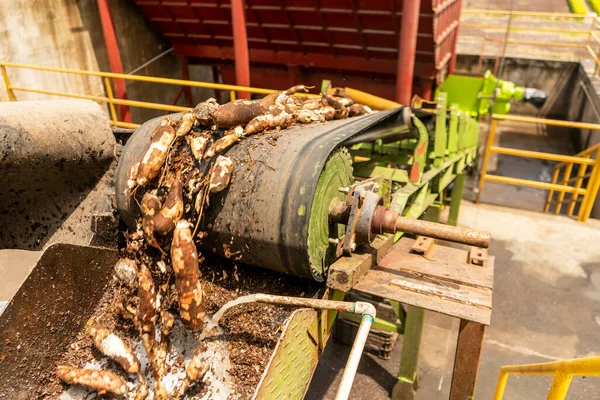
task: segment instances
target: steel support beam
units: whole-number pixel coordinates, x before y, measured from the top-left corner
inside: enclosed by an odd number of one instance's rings
[[[406,105],[410,104],[412,93],[415,59],[420,6],[420,0],[403,0],[402,15],[399,48],[396,83],[396,101],[402,104]]]
[[[460,18],[462,7],[462,0],[458,0],[458,19],[459,23],[456,27],[454,31],[454,39],[453,47],[450,60],[448,66],[448,74],[454,73],[456,67],[457,51],[457,47],[459,35],[460,25]]]
[[[249,56],[244,8],[244,0],[232,0],[231,5],[235,59],[236,79],[236,84],[240,86],[250,86]],[[247,92],[238,92],[238,98],[249,99],[251,95]]]
[[[109,60],[110,69],[114,73],[123,73],[122,63],[111,14],[109,0],[98,0],[98,6],[102,27],[103,34]],[[114,78],[115,93],[117,98],[126,100],[127,98],[125,81],[122,79]],[[119,114],[121,121],[128,122],[132,122],[129,106],[121,105],[119,107]]]

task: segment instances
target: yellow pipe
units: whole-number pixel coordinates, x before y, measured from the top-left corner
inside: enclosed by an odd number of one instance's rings
[[[499,377],[494,396],[494,400],[502,400],[507,382],[508,378],[508,373],[501,370],[499,376]]]
[[[600,187],[600,150],[596,156],[596,162],[593,168],[591,176],[587,186],[586,193],[581,204],[578,219],[581,222],[586,222],[590,215],[596,199],[597,193]]]
[[[585,34],[590,35],[590,30],[569,30],[557,28],[542,28],[520,27],[511,27],[509,31],[517,31],[536,32],[559,33],[581,34]],[[499,30],[506,31],[506,26],[493,25],[479,24],[461,23],[461,28],[473,28],[495,30]]]
[[[270,94],[277,90],[247,87],[242,86],[193,81],[177,79],[152,77],[148,76],[124,74],[108,72],[103,72],[91,71],[39,66],[6,62],[0,62],[0,66],[5,67],[20,68],[45,71],[50,72],[66,73],[93,76],[115,78],[147,82],[185,86],[205,88],[230,91],[242,91],[260,94]]]
[[[500,10],[478,9],[463,9],[462,12],[464,14],[474,14],[481,15],[479,14],[498,15],[507,15],[511,14],[514,16],[535,16],[551,18],[557,17],[568,18],[584,18],[585,16],[568,13],[539,12],[531,11],[520,11]]]
[[[539,152],[526,150],[522,150],[511,148],[506,148],[495,146],[491,146],[491,151],[495,153],[508,155],[522,157],[542,159],[546,160],[580,164],[588,165],[592,165],[595,161],[587,158],[570,156],[557,154]]]
[[[109,99],[109,105],[112,117],[113,122],[118,122],[118,118],[115,107],[113,101],[114,98],[110,80],[108,77],[104,77],[107,94]]]
[[[590,55],[591,55],[595,62],[596,66],[599,64],[600,64],[600,61],[594,52],[592,48],[588,45],[586,45],[586,49]]]
[[[7,91],[9,98],[10,101],[16,101],[15,97],[14,96],[13,90],[10,84],[6,69],[4,65],[0,65],[0,66]]]
[[[236,99],[236,92],[232,90],[231,92],[230,90],[230,101],[235,101]]]
[[[136,107],[147,108],[165,111],[180,112],[190,111],[192,108],[177,106],[167,105],[156,103],[144,102],[132,100],[113,99],[112,102],[118,105],[127,105]],[[75,98],[87,99],[95,101],[108,103],[111,101],[109,98],[100,96],[84,95],[61,92],[35,89],[22,88],[14,87],[13,90],[50,95]]]
[[[587,165],[582,165],[579,169],[577,174],[576,181],[574,187],[576,188],[580,188],[583,182],[583,178],[587,169]],[[567,211],[567,215],[570,217],[573,214],[576,203],[579,195],[577,193],[573,193],[571,197],[569,204],[569,207]]]
[[[500,183],[525,186],[537,188],[542,189],[546,189],[558,191],[563,191],[569,193],[576,193],[585,194],[587,190],[583,189],[577,189],[573,187],[536,181],[494,175],[484,174],[484,180]]]
[[[547,42],[513,39],[509,39],[507,42],[510,44],[519,44],[539,46],[555,47],[578,48],[585,48],[585,44],[581,44],[564,42]],[[504,39],[500,38],[493,38],[474,36],[461,36],[459,40],[466,41],[480,41],[489,42],[504,43]]]
[[[566,375],[577,376],[600,376],[600,356],[589,357],[556,361],[544,363],[517,365],[505,366],[501,367],[501,371],[512,374],[537,375],[553,375],[558,372]]]
[[[117,127],[127,128],[132,129],[136,129],[140,126],[142,125],[138,124],[132,123],[117,121],[110,121],[110,124]]]
[[[384,110],[396,108],[403,106],[399,103],[395,102],[354,89],[350,88],[344,88],[346,93],[354,102],[363,104],[368,106],[374,109],[380,110]]]
[[[532,117],[513,115],[506,114],[506,115],[497,114],[493,114],[492,117],[495,120],[501,120],[530,123],[541,124],[554,126],[558,126],[572,128],[577,128],[595,130],[600,130],[600,124],[559,120]]]
[[[550,190],[547,196],[547,198],[546,203],[544,208],[544,212],[548,212],[553,195],[554,191]],[[552,181],[551,182],[552,184],[556,184],[560,170],[558,167],[555,167],[553,173]]]
[[[490,131],[488,137],[486,145],[482,167],[480,174],[480,178],[478,186],[478,191],[476,199],[476,204],[479,204],[483,189],[485,180],[487,173],[488,164],[491,152],[491,148],[493,144],[497,126],[497,121],[493,119]]]
[[[572,376],[565,375],[561,374],[555,374],[549,391],[547,396],[547,400],[563,400],[566,396],[570,386],[572,380]]]
[[[572,173],[573,163],[569,163],[566,168],[565,171],[562,183],[562,185],[568,186],[568,182]],[[555,209],[555,213],[556,215],[560,214],[562,207],[562,203],[564,199],[565,193],[564,191],[561,191],[559,195]]]

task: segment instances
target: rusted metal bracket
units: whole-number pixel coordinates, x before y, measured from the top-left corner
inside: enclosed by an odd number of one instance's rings
[[[414,243],[411,247],[411,252],[423,255],[427,259],[431,259],[431,254],[433,251],[435,244],[434,239],[428,237],[422,236],[418,236]]]
[[[469,264],[483,267],[487,267],[488,255],[488,250],[481,248],[472,246],[470,250],[468,255],[468,259],[467,261]]]

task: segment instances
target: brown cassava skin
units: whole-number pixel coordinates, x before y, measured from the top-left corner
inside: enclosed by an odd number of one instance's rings
[[[59,365],[57,368],[56,374],[60,380],[68,384],[87,386],[102,393],[108,392],[119,395],[127,394],[129,390],[125,381],[117,375],[109,371],[90,369],[81,369],[69,366]]]
[[[183,182],[178,178],[176,178],[171,185],[166,199],[161,209],[153,218],[154,231],[162,235],[166,235],[174,229],[176,224],[183,217]]]
[[[139,331],[147,353],[150,354],[155,341],[154,332],[155,334],[155,325],[157,309],[156,292],[154,282],[149,270],[145,265],[142,265],[138,276],[139,282],[139,304],[136,315],[135,320],[136,325]]]
[[[362,104],[352,104],[348,109],[349,113],[349,117],[350,117],[373,113],[373,110],[369,107]]]
[[[213,115],[213,122],[220,128],[230,128],[239,125],[243,125],[257,116],[265,112],[266,108],[258,101],[242,100],[238,100],[222,105]]]
[[[135,174],[135,183],[140,186],[145,186],[159,175],[166,160],[170,146],[175,138],[175,131],[172,126],[173,122],[170,118],[165,118],[155,130],[152,136],[150,145],[144,156],[138,165],[133,165],[130,175]]]
[[[283,129],[294,123],[294,116],[279,108],[276,108],[263,115],[256,117],[247,124],[245,129],[246,135],[251,135],[270,129],[279,128]]]
[[[183,114],[179,122],[179,124],[175,133],[177,138],[178,137],[182,137],[188,134],[193,126],[196,120],[194,115],[192,112],[188,112]]]
[[[186,370],[186,376],[179,387],[178,392],[175,398],[178,399],[184,396],[185,392],[187,391],[191,384],[198,381],[202,379],[208,370],[208,366],[206,362],[202,360],[201,353],[202,355],[203,348],[201,347],[195,351],[194,357],[190,361]]]
[[[93,342],[96,348],[102,353],[117,362],[127,373],[134,374],[138,373],[140,370],[140,363],[138,359],[131,349],[123,340],[107,329],[103,328],[98,329],[93,326],[90,330],[90,334],[93,339]],[[107,338],[113,341],[120,341],[124,352],[123,354],[111,354],[111,350],[108,347],[109,344]]]
[[[214,194],[219,192],[226,188],[229,184],[234,167],[234,163],[230,158],[219,155],[211,171],[209,179],[209,192]]]
[[[183,322],[189,329],[196,330],[201,329],[204,324],[205,311],[203,304],[203,294],[200,279],[200,274],[198,266],[198,255],[197,250],[192,238],[192,234],[189,223],[184,220],[179,220],[173,234],[173,239],[171,247],[171,259],[176,281],[176,286],[179,302],[179,311]]]

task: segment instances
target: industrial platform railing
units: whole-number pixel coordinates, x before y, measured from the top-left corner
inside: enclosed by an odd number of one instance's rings
[[[113,93],[112,85],[115,80],[149,82],[159,84],[173,85],[187,87],[205,88],[225,91],[229,91],[231,100],[235,100],[237,93],[242,92],[258,94],[268,94],[276,91],[271,89],[256,88],[224,84],[147,76],[94,71],[59,68],[4,62],[0,62],[0,67],[10,102],[18,100],[14,92],[23,92],[91,100],[101,103],[108,104],[110,113],[110,121],[113,126],[127,128],[138,128],[139,124],[120,120],[115,106],[124,106],[144,108],[172,112],[182,112],[191,110],[191,108],[180,106],[134,100],[116,98]],[[11,82],[9,76],[9,68],[15,68],[41,71],[65,74],[95,76],[103,79],[106,92],[106,96],[99,96],[77,93],[71,93],[20,86],[14,86]]]
[[[480,29],[484,35],[467,35],[461,30],[459,34],[459,42],[480,42],[483,46],[487,43],[499,45],[500,49],[506,41],[509,48],[515,45],[523,46],[533,49],[538,46],[542,47],[581,50],[583,59],[587,54],[594,63],[594,76],[600,74],[600,23],[600,19],[595,13],[584,14],[520,11],[473,9],[462,9],[461,17],[471,15],[487,15],[497,17],[519,17],[519,22],[525,18],[528,23],[524,26],[515,26],[511,25],[510,30],[504,19],[499,19],[497,24],[461,22],[460,27]],[[550,40],[545,36],[533,37],[527,40],[510,38],[511,32],[553,34],[564,34],[563,38],[572,39],[581,38],[578,40]],[[572,53],[563,51],[555,54],[559,59],[572,58]],[[556,24],[568,22],[575,25],[575,29],[560,27]],[[487,37],[490,31],[500,32],[503,37]],[[536,27],[535,22],[544,21],[548,26]],[[480,54],[485,55],[482,47]]]
[[[495,394],[494,400],[502,400],[509,375],[513,374],[545,376],[553,376],[553,380],[547,396],[547,400],[561,400],[565,398],[569,389],[573,376],[600,376],[600,357],[589,357],[584,358],[534,364],[505,366],[501,367]]]
[[[600,144],[591,147],[573,156],[524,150],[495,146],[494,143],[497,127],[499,121],[511,121],[581,129],[600,130],[600,124],[567,121],[521,116],[493,114],[491,126],[486,145],[481,170],[476,203],[480,202],[485,182],[487,181],[549,190],[544,211],[549,211],[553,198],[554,192],[558,193],[555,212],[557,215],[561,212],[566,193],[570,194],[567,216],[572,216],[577,202],[581,201],[576,220],[583,222],[587,221],[591,213],[600,185]],[[501,154],[518,157],[533,158],[561,162],[555,166],[551,183],[488,174],[487,171],[491,153]],[[574,165],[579,165],[577,176],[571,179],[571,175]],[[561,183],[557,183],[560,171],[564,166],[565,170]],[[587,167],[591,167],[591,172],[587,173]],[[568,184],[574,182],[574,187]],[[581,186],[586,182],[585,187]]]

